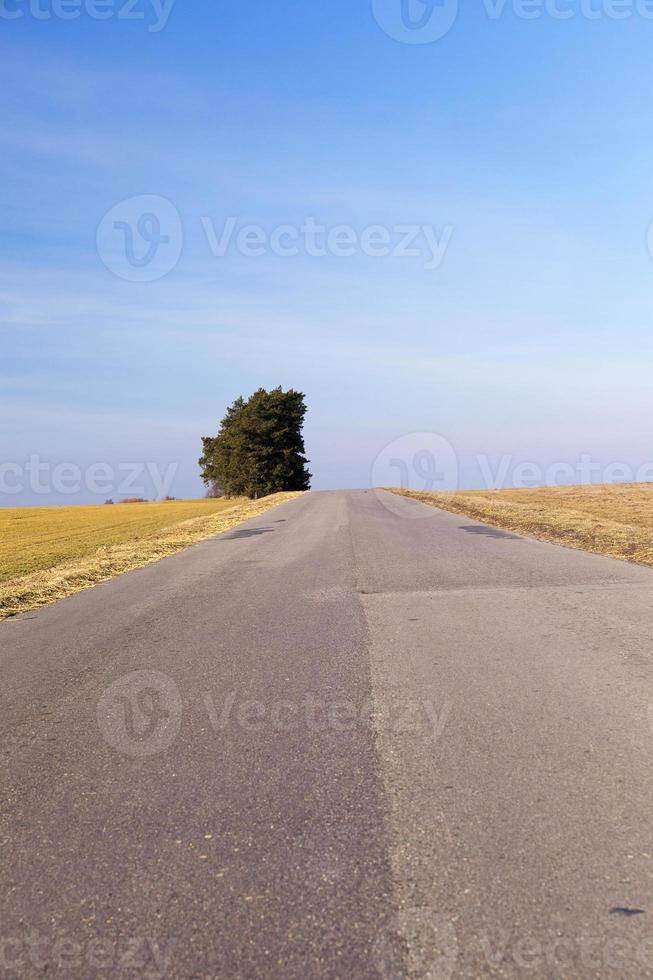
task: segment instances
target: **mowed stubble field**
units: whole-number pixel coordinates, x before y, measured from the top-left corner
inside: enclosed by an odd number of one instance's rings
[[[238,499],[213,499],[88,506],[26,508],[0,508],[0,619],[50,603],[127,571],[171,555],[199,541],[228,530],[299,494],[295,493],[276,493],[258,500]]]
[[[491,491],[425,492],[388,488],[395,492],[445,510],[467,516],[492,525],[563,545],[653,567],[653,483],[646,483],[495,490]]]
[[[69,559],[78,558],[94,553],[99,548],[137,540],[162,528],[193,518],[222,512],[233,507],[239,501],[218,499],[207,499],[108,505],[10,508],[0,508],[0,582],[36,571],[44,570]]]

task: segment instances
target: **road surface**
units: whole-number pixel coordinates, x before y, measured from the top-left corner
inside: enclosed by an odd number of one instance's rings
[[[309,494],[185,552],[0,626],[2,765],[0,975],[64,977],[302,978],[645,977],[653,976],[653,923],[651,750],[653,746],[653,571],[515,536],[379,491]]]

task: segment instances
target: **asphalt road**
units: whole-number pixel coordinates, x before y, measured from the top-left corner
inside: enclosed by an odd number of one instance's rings
[[[191,550],[0,626],[1,704],[0,975],[21,977],[346,978],[445,980],[460,977],[653,977],[653,923],[651,750],[653,746],[653,571],[511,535],[386,494],[360,491],[309,494]]]

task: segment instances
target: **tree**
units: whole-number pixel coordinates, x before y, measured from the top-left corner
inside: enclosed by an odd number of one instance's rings
[[[246,404],[243,398],[239,397],[228,409],[221,423],[217,437],[202,437],[203,453],[199,461],[204,483],[208,486],[215,484],[221,487],[226,496],[243,495],[244,491],[238,472],[239,468],[239,421]]]
[[[270,391],[260,388],[246,401],[240,397],[228,408],[216,437],[203,437],[203,454],[199,461],[204,482],[208,487],[217,482],[227,496],[240,496],[256,497],[279,491],[306,490],[310,487],[310,474],[307,469],[302,431],[306,410],[305,395],[292,389],[285,392],[279,387]]]

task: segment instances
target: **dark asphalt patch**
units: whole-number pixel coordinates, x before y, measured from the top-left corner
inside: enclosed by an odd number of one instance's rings
[[[461,526],[460,529],[469,533],[485,536],[497,539],[522,540],[520,536],[509,533],[493,527],[487,526],[469,525],[467,526]]]
[[[251,529],[246,529],[232,532],[232,533],[223,535],[223,539],[230,539],[247,538],[274,532],[274,528],[255,528]]]

